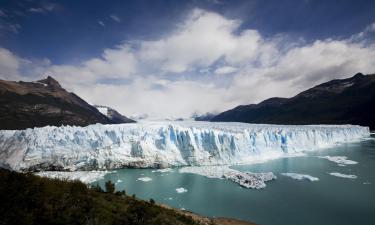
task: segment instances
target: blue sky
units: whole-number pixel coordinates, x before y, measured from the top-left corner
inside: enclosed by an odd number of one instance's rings
[[[226,1],[222,0],[162,1],[68,1],[0,0],[0,78],[15,80],[34,80],[50,74],[57,78],[68,90],[76,92],[90,102],[114,107],[129,115],[147,114],[156,117],[186,117],[196,112],[200,113],[221,111],[237,105],[255,103],[272,96],[291,96],[308,87],[330,79],[348,77],[357,72],[375,73],[375,66],[371,59],[375,54],[373,41],[375,28],[375,1],[344,1],[290,0],[286,1],[260,0]]]

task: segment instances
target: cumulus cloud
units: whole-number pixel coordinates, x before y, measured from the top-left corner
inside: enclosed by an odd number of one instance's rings
[[[172,32],[159,39],[153,40],[133,40],[112,48],[105,49],[101,55],[82,62],[77,65],[53,65],[47,60],[33,61],[22,59],[5,49],[0,49],[0,77],[7,79],[30,78],[30,74],[53,74],[68,90],[73,91],[90,102],[114,107],[126,115],[141,114],[146,113],[155,117],[186,117],[195,112],[200,113],[225,110],[238,105],[255,103],[273,96],[289,97],[316,84],[336,78],[343,78],[359,72],[375,73],[375,45],[355,38],[317,40],[311,43],[291,42],[281,35],[271,38],[264,38],[259,31],[250,29],[240,30],[241,21],[226,18],[219,14],[195,8]],[[362,32],[371,32],[372,24]],[[25,67],[29,67],[28,74],[23,73]],[[230,74],[230,76],[218,76],[218,74]]]

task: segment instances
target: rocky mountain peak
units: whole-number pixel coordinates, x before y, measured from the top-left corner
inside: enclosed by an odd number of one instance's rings
[[[38,82],[45,84],[47,84],[49,86],[56,88],[62,88],[58,81],[53,78],[54,77],[49,76],[48,75],[46,79],[39,80]]]

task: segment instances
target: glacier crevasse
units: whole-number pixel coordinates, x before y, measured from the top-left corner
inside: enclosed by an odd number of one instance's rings
[[[329,147],[339,143],[359,140],[370,135],[369,128],[352,125],[314,125],[302,126],[268,125],[237,123],[185,122],[143,122],[135,124],[103,125],[97,124],[85,127],[65,126],[57,127],[51,126],[22,130],[0,130],[0,166],[14,170],[22,171],[49,170],[84,170],[109,169],[127,167],[167,167],[189,165],[219,165],[242,164],[250,163],[254,161],[287,156],[306,151],[311,151],[321,148]]]

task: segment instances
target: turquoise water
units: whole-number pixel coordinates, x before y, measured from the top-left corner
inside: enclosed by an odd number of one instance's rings
[[[153,198],[157,202],[169,205],[176,208],[183,208],[205,216],[228,217],[251,221],[264,225],[289,224],[320,224],[340,225],[351,224],[375,224],[375,139],[371,139],[356,143],[350,143],[312,153],[302,157],[278,159],[259,164],[236,166],[230,167],[238,170],[256,172],[272,172],[277,176],[277,180],[267,182],[267,187],[261,190],[245,189],[230,181],[218,179],[207,178],[199,175],[178,173],[177,169],[169,173],[156,173],[149,169],[122,169],[107,175],[103,180],[97,181],[101,185],[109,179],[116,183],[116,190],[125,190],[129,195],[134,194],[138,197],[146,200]],[[333,162],[315,156],[345,156],[359,163],[354,165],[340,166]],[[295,180],[280,174],[286,172],[308,174],[320,179],[316,182]],[[358,179],[350,179],[332,176],[329,172],[337,172],[357,175]],[[136,180],[141,177],[149,177],[153,179],[148,182]],[[184,193],[177,193],[175,189],[182,187],[188,190]]]

